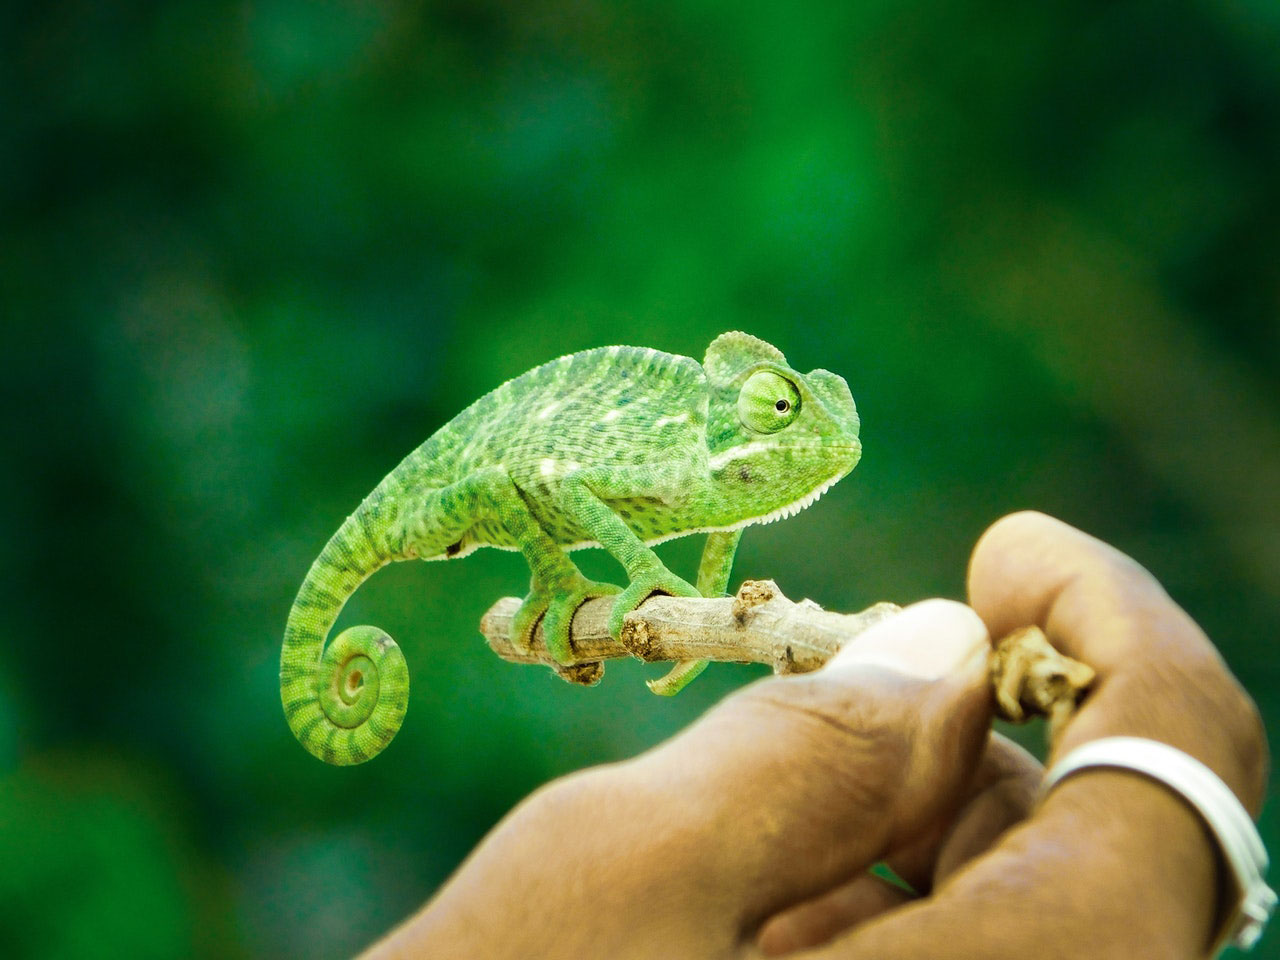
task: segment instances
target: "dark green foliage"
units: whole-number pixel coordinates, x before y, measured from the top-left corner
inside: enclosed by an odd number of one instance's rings
[[[277,691],[279,638],[295,588],[332,531],[405,452],[500,381],[565,352],[623,341],[697,357],[715,334],[737,327],[776,343],[798,369],[827,368],[847,378],[862,414],[865,454],[858,470],[808,512],[744,536],[734,577],[765,576],[835,609],[961,593],[968,546],[1002,512],[1036,505],[1133,553],[1210,632],[1274,724],[1280,717],[1280,279],[1280,20],[1273,0],[997,3],[980,0],[776,4],[442,3],[422,6],[322,0],[99,4],[55,1],[0,9],[0,293],[6,410],[0,527],[0,956],[346,957],[423,900],[493,822],[537,783],[581,765],[628,756],[677,729],[755,671],[720,666],[673,700],[652,697],[637,680],[659,669],[612,665],[602,687],[586,690],[495,660],[475,630],[490,602],[528,587],[522,558],[492,550],[456,563],[389,567],[363,587],[337,625],[378,622],[415,663],[409,721],[387,754],[357,769],[329,769],[300,751],[282,718]],[[698,542],[660,548],[673,570],[692,577]],[[589,577],[617,579],[608,557],[577,555]],[[1280,821],[1268,807],[1263,834],[1280,853]]]

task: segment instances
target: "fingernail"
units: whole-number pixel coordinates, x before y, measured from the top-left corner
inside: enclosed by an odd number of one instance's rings
[[[924,680],[936,680],[960,671],[971,663],[985,662],[990,650],[988,634],[983,622],[971,608],[958,602],[932,598],[907,607],[900,613],[872,627],[849,642],[828,663],[824,669],[837,670],[857,666],[875,666]]]

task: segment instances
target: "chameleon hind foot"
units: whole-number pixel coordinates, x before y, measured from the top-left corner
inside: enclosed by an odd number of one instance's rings
[[[675,663],[666,675],[657,679],[646,680],[646,685],[650,691],[657,695],[664,696],[674,696],[682,690],[706,668],[710,661],[704,660],[683,660]]]
[[[575,657],[570,640],[570,629],[573,617],[578,607],[589,599],[617,594],[622,590],[617,585],[589,580],[579,575],[543,585],[535,583],[514,617],[511,632],[512,646],[527,654],[531,648],[534,632],[541,619],[546,649],[559,664],[573,665]]]

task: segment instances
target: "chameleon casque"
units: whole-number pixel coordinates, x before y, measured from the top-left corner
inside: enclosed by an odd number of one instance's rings
[[[344,765],[368,761],[388,744],[402,724],[408,701],[408,672],[402,651],[386,633],[370,625],[347,628],[326,646],[326,639],[346,600],[368,576],[391,560],[462,558],[482,546],[521,550],[532,570],[531,587],[513,622],[512,643],[526,650],[540,619],[549,652],[561,664],[575,661],[568,634],[575,609],[589,598],[616,594],[609,629],[618,637],[624,616],[654,593],[715,597],[725,590],[742,527],[794,515],[854,468],[861,455],[858,412],[845,380],[826,370],[798,374],[774,346],[744,333],[731,331],[713,340],[701,365],[690,358],[637,347],[611,346],[560,357],[501,385],[456,416],[394,468],[343,523],[311,566],[289,613],[281,657],[281,697],[288,724],[305,749],[326,762]],[[695,587],[666,568],[650,547],[669,538],[708,532]],[[565,551],[600,545],[622,563],[629,581],[625,588],[584,578]],[[649,688],[673,695],[701,671],[706,661],[682,661]]]

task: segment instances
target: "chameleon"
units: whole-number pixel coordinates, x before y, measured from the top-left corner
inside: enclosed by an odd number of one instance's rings
[[[625,615],[656,593],[690,597],[723,595],[743,527],[789,517],[812,503],[856,466],[861,456],[859,415],[845,379],[820,368],[803,375],[790,367],[777,347],[743,332],[728,332],[711,342],[702,362],[649,348],[613,345],[562,356],[507,381],[459,413],[398,464],[344,521],[312,563],[289,612],[281,653],[280,692],[287,723],[306,751],[336,766],[361,763],[380,753],[399,730],[407,708],[409,679],[403,651],[383,630],[353,625],[325,643],[345,602],[369,575],[392,561],[458,559],[484,546],[521,551],[531,569],[531,586],[512,623],[512,645],[526,653],[539,622],[551,657],[565,666],[575,663],[569,629],[575,609],[591,597],[614,596],[608,627],[617,639]],[[651,548],[659,542],[696,533],[709,534],[693,585],[669,570]],[[626,586],[588,580],[566,553],[590,545],[604,548],[624,567]],[[701,672],[707,661],[687,659],[648,685],[657,694],[674,695]]]

